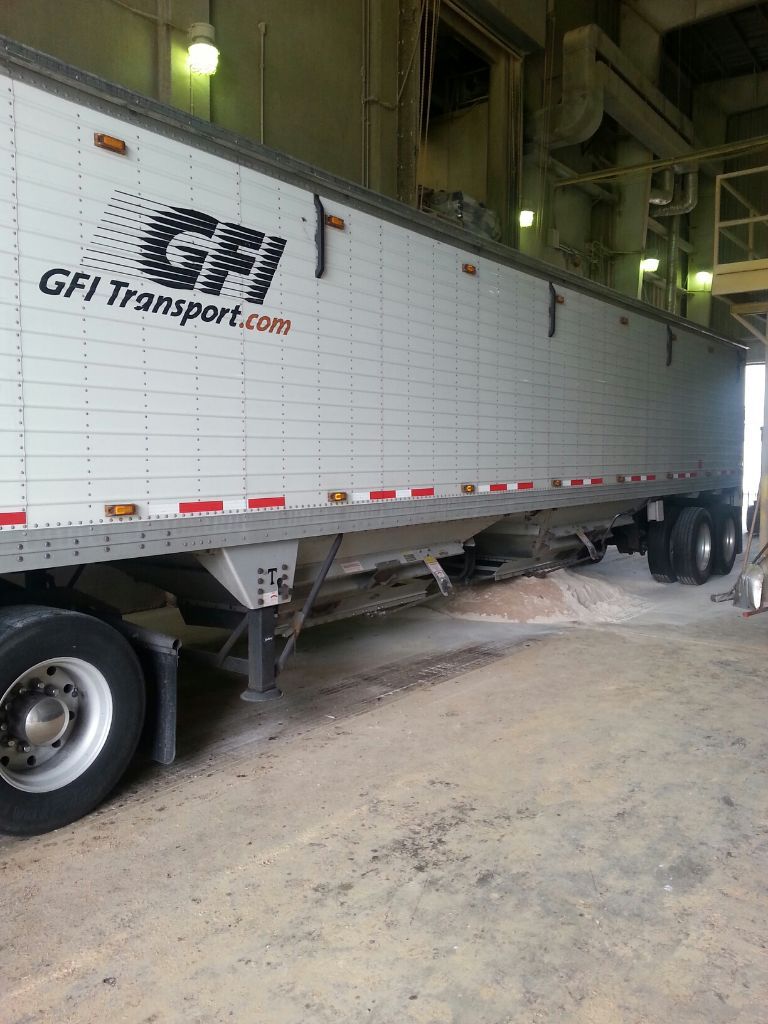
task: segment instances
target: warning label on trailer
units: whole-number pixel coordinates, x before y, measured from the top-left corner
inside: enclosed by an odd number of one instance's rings
[[[262,332],[289,334],[291,319],[262,313],[244,312],[241,303],[263,305],[286,245],[283,238],[220,220],[200,211],[154,202],[118,190],[113,196],[93,240],[84,253],[82,264],[103,273],[51,268],[40,277],[39,288],[45,294],[69,299],[76,295],[89,302],[96,298],[109,306],[171,318],[182,326],[199,322]],[[228,296],[241,301],[228,304],[188,299],[131,286],[131,281],[114,274],[151,281],[174,291],[190,291],[218,297]]]

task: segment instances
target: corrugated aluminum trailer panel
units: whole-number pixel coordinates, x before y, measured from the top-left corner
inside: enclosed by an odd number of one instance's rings
[[[739,485],[742,444],[742,354],[738,349],[674,320],[671,328],[651,314],[556,278],[556,331],[549,337],[553,290],[546,279],[503,259],[477,254],[475,242],[388,218],[350,193],[349,203],[308,179],[304,188],[227,151],[209,153],[192,134],[169,133],[115,107],[28,81],[19,70],[4,80],[6,101],[0,108],[0,358],[4,372],[0,398],[0,526],[33,542],[52,531],[54,565],[90,543],[92,558],[130,557],[170,527],[168,549],[256,540],[474,516],[599,500]],[[325,228],[325,273],[317,278],[316,190],[345,228]],[[121,501],[137,504],[134,521],[110,521],[104,507]],[[99,131],[126,140],[125,156],[93,145]],[[328,502],[332,489],[349,492],[344,507]]]

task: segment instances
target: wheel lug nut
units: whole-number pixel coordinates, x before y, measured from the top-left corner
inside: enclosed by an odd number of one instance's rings
[[[15,739],[11,737],[6,740],[6,746],[12,749],[16,748],[17,744]]]
[[[42,691],[45,689],[45,685],[42,680],[36,680],[35,683],[36,688],[38,691]]]
[[[26,743],[24,743],[19,745],[19,749],[23,752],[25,753],[30,752],[31,748],[30,744]]]
[[[70,692],[70,696],[74,698],[76,698],[79,696],[79,692],[77,688],[75,687],[74,686]]]
[[[5,722],[1,722],[3,723],[0,723],[0,732],[7,732],[7,725]]]
[[[51,685],[45,686],[45,691],[46,695],[54,697],[57,696],[59,692],[57,687]]]

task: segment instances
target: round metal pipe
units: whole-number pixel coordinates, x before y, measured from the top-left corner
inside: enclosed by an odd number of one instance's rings
[[[666,267],[665,280],[665,309],[672,313],[676,312],[679,241],[680,222],[679,215],[675,215],[670,222],[667,239]]]

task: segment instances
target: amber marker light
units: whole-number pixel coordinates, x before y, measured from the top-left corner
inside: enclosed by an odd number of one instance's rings
[[[562,487],[562,479],[556,478],[552,480],[552,486],[556,488]]]
[[[475,484],[471,483],[463,483],[460,488],[462,493],[467,494],[471,494],[475,493],[476,489]]]
[[[127,147],[125,141],[107,134],[99,132],[94,132],[94,144],[98,147],[123,155],[127,153]]]
[[[348,501],[348,493],[345,491],[338,490],[340,491],[330,491],[328,494],[328,500],[333,503],[342,503]]]
[[[462,266],[462,271],[467,274],[472,275],[477,275],[477,266],[473,264],[469,263],[463,263]]]
[[[326,215],[326,224],[327,226],[342,230],[345,228],[345,223],[344,219],[335,215]]]
[[[136,505],[133,503],[121,503],[119,504],[105,505],[105,515],[109,517],[131,516],[136,514]]]

